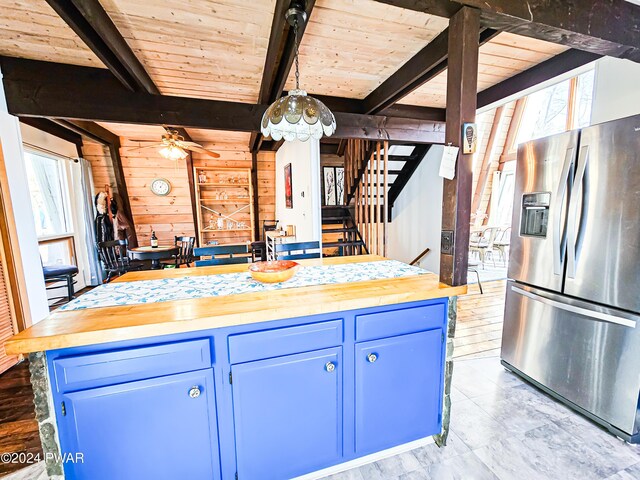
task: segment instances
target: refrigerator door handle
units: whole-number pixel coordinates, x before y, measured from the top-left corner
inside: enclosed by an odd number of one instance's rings
[[[614,324],[632,328],[636,328],[636,321],[631,319],[618,316],[603,312],[596,311],[569,303],[562,302],[537,293],[532,292],[516,286],[512,286],[511,290],[516,293],[546,305],[594,319]]]
[[[578,159],[576,176],[574,182],[569,204],[567,224],[567,276],[570,278],[575,278],[576,272],[578,249],[584,227],[584,222],[586,218],[587,194],[587,188],[584,183],[589,157],[589,145],[585,145],[580,148]]]
[[[566,232],[564,229],[565,226],[563,220],[562,212],[568,188],[568,181],[572,166],[575,148],[570,146],[567,150],[559,184],[555,196],[553,209],[554,213],[553,246],[553,269],[555,275],[563,275],[563,266],[565,258]]]

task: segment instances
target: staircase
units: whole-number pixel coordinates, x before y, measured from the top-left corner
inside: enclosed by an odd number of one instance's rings
[[[368,253],[365,245],[356,226],[349,207],[342,205],[336,206],[322,206],[322,224],[323,256],[334,256],[359,255]]]
[[[350,216],[360,240],[364,241],[364,248],[370,253],[387,256],[387,229],[395,202],[431,146],[426,144],[389,146],[389,142],[372,142],[354,139],[349,139],[345,151],[345,202],[350,208],[342,207]]]

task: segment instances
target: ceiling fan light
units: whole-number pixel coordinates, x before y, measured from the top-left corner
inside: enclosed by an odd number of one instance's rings
[[[183,149],[173,144],[164,147],[159,150],[160,155],[165,158],[171,160],[175,161],[184,159],[189,155]]]

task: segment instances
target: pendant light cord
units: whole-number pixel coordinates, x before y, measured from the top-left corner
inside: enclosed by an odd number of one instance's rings
[[[294,34],[295,56],[295,70],[296,90],[300,89],[299,88],[299,70],[298,47],[298,22],[297,17],[294,21]]]

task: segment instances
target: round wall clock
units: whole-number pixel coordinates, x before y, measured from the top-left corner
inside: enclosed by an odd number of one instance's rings
[[[155,194],[159,196],[165,196],[169,194],[171,190],[171,185],[169,181],[163,178],[157,178],[152,181],[150,187],[151,191]]]

